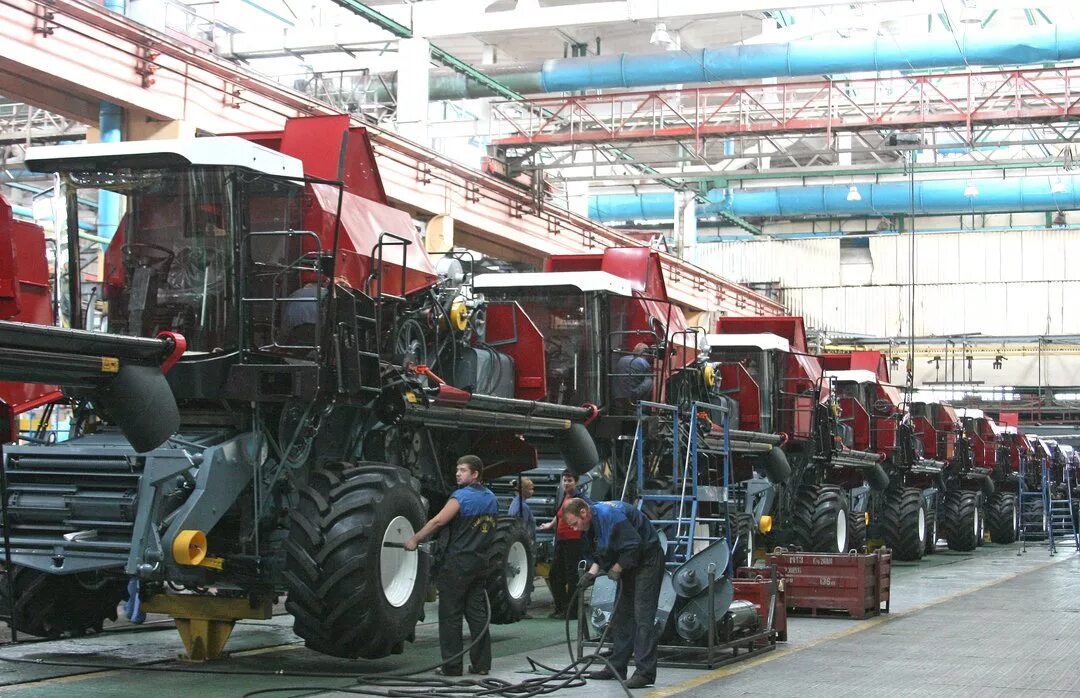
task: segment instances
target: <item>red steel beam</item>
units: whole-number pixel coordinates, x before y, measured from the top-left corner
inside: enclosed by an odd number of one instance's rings
[[[210,133],[272,130],[281,128],[289,116],[341,113],[328,105],[128,19],[87,0],[0,0],[0,75],[31,75],[47,89],[28,89],[18,96],[29,104],[93,122],[93,103],[105,99],[149,118],[184,121]],[[516,186],[465,167],[376,126],[357,121],[370,130],[388,195],[395,205],[423,216],[449,215],[455,218],[459,244],[506,258],[539,262],[549,255],[596,251],[615,246],[639,246],[641,242],[583,217],[549,205],[535,208],[530,194]],[[662,255],[670,297],[692,311],[741,315],[783,315],[782,305],[667,253]],[[73,104],[62,104],[62,94],[77,98]]]
[[[1076,95],[1080,80],[1080,67],[1064,67],[840,80],[802,81],[768,85],[721,86],[674,90],[670,89],[542,99],[522,103],[506,102],[493,104],[493,118],[510,125],[511,134],[494,140],[499,146],[550,145],[701,139],[711,136],[735,136],[743,134],[785,134],[818,131],[855,131],[885,128],[912,128],[941,125],[962,125],[970,132],[974,124],[1008,122],[1025,123],[1066,121],[1080,118]],[[557,121],[549,116],[554,113],[561,115]]]

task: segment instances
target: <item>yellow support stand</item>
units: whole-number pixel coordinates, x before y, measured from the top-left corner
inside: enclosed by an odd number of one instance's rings
[[[151,613],[163,613],[173,617],[187,652],[179,659],[191,662],[202,662],[228,657],[222,651],[234,627],[236,621],[240,619],[271,619],[272,604],[269,598],[255,602],[248,599],[197,595],[158,594],[144,600],[142,610]]]

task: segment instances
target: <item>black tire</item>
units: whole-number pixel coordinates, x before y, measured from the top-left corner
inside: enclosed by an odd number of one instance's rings
[[[902,561],[916,561],[922,559],[925,549],[927,513],[921,490],[914,488],[903,488],[886,493],[882,509],[881,531],[887,547],[891,549],[895,558]]]
[[[7,574],[0,576],[0,618],[13,625],[18,632],[38,637],[54,639],[66,636],[77,637],[92,632],[101,632],[105,620],[116,620],[118,616],[118,604],[127,597],[126,582],[115,579],[96,579],[93,574],[53,575],[15,564],[11,580],[16,601],[13,615]]]
[[[941,529],[939,525],[939,511],[928,509],[927,516],[927,530],[925,543],[924,556],[937,553],[937,542],[941,534]]]
[[[310,474],[307,485],[299,490],[299,503],[291,512],[285,576],[289,591],[285,607],[294,617],[294,631],[313,651],[344,658],[381,658],[400,650],[403,642],[413,636],[414,626],[422,614],[429,573],[429,556],[382,545],[386,542],[402,543],[425,523],[425,512],[416,485],[407,470],[378,463],[319,467]],[[389,588],[384,588],[384,566],[390,571]],[[396,564],[399,574],[392,574]]]
[[[946,494],[942,507],[942,531],[950,550],[965,552],[973,551],[977,547],[982,528],[978,494],[970,491],[951,491]]]
[[[732,535],[736,538],[734,547],[731,556],[733,570],[743,567],[753,567],[753,556],[756,543],[756,528],[753,517],[746,513],[735,513],[731,520]]]
[[[846,553],[850,549],[848,525],[848,506],[845,494],[839,487],[823,485],[819,486],[804,487],[798,492],[793,509],[792,522],[792,539],[794,544],[809,552]]]
[[[1015,542],[1018,536],[1019,522],[1016,494],[1004,494],[999,492],[990,499],[986,511],[986,527],[990,535],[991,542],[998,544],[1007,544]]]
[[[489,569],[493,572],[488,578],[486,586],[491,609],[491,624],[510,624],[521,620],[527,613],[531,583],[534,572],[534,556],[532,546],[521,522],[518,518],[501,517],[498,521],[490,546]]]
[[[867,534],[866,517],[864,513],[858,512],[849,512],[848,517],[848,543],[849,549],[854,550],[861,554],[864,553],[867,541]]]

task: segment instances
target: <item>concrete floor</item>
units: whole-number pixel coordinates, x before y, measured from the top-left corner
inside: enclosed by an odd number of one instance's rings
[[[892,615],[860,621],[838,618],[792,618],[788,643],[772,653],[712,671],[661,668],[656,688],[635,693],[653,696],[739,694],[780,696],[949,694],[953,695],[1080,694],[1080,676],[1076,671],[1080,630],[1080,558],[1068,548],[1051,559],[1043,546],[1030,546],[1027,553],[1017,556],[1017,546],[986,546],[971,554],[940,552],[918,564],[898,563],[894,566]],[[376,661],[341,661],[308,651],[291,632],[291,618],[283,614],[265,622],[241,621],[229,644],[231,659],[198,668],[174,662],[180,640],[169,624],[119,627],[101,635],[67,641],[36,641],[0,647],[0,692],[31,696],[142,696],[151,692],[166,696],[242,696],[253,690],[276,688],[274,696],[349,695],[339,689],[365,684],[360,675],[382,672],[412,672],[439,661],[435,623],[421,624],[416,643],[406,648],[405,654]],[[535,619],[493,628],[494,677],[515,683],[541,674],[529,671],[528,658],[557,667],[568,663],[563,622],[547,619],[551,600],[541,583],[535,596]],[[590,698],[624,695],[616,683],[589,682]],[[427,618],[436,618],[433,604]]]

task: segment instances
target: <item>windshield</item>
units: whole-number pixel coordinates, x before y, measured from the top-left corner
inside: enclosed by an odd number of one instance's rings
[[[86,327],[118,334],[152,337],[164,331],[178,331],[187,339],[189,351],[207,352],[229,349],[236,346],[238,314],[237,231],[284,230],[300,226],[300,186],[283,184],[281,180],[223,167],[196,167],[179,169],[121,170],[107,173],[72,173],[71,178],[80,198],[93,199],[102,189],[117,193],[123,198],[121,219],[104,255],[99,301],[91,307]],[[284,239],[260,240],[252,255],[281,263],[297,252],[280,248]]]

